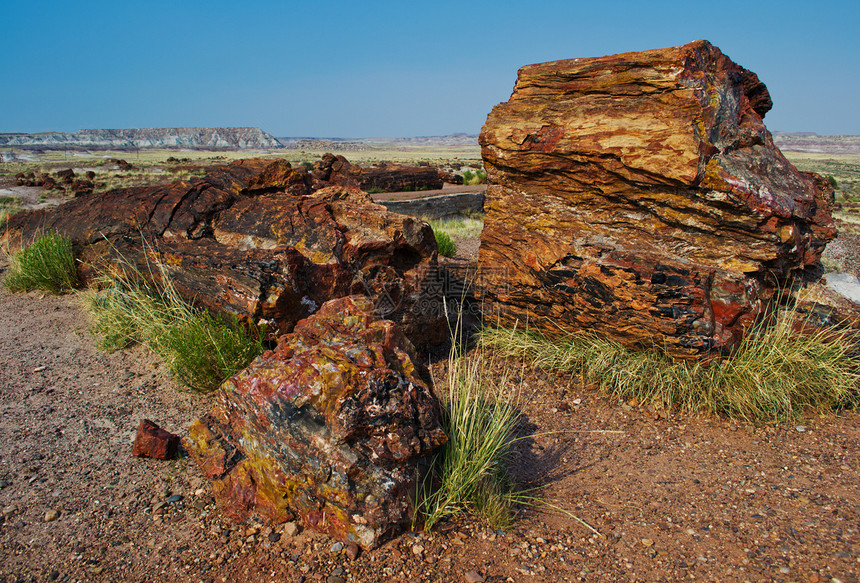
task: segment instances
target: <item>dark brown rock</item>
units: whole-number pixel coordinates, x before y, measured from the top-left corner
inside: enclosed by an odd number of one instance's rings
[[[73,183],[76,177],[73,169],[65,169],[56,172],[55,174],[57,181],[67,185]]]
[[[351,164],[344,156],[327,153],[322,159],[314,164],[313,176],[317,181],[317,188],[324,183],[331,185],[356,186],[366,191],[375,192],[393,192],[441,189],[443,185],[442,177],[435,168],[427,166],[407,166],[382,162],[378,166],[366,168]]]
[[[764,83],[704,40],[678,47],[589,59],[576,59],[522,67],[511,100],[494,107],[480,136],[482,152],[490,183],[484,204],[487,212],[479,256],[488,284],[484,298],[510,324],[516,319],[547,331],[593,330],[631,346],[661,345],[677,357],[698,358],[734,349],[746,325],[767,307],[776,289],[795,276],[816,268],[824,245],[836,235],[829,213],[834,191],[818,176],[797,171],[779,151],[761,119],[772,104]]]
[[[176,456],[180,442],[179,437],[161,428],[153,422],[147,419],[142,419],[138,427],[132,451],[133,455],[139,457],[145,457],[163,460],[171,459]]]
[[[190,428],[186,447],[205,475],[214,480],[213,491],[223,513],[239,521],[254,512],[276,522],[286,522],[296,513],[306,527],[322,530],[336,538],[370,548],[410,522],[417,469],[446,438],[440,426],[441,408],[417,364],[413,349],[396,324],[379,318],[370,299],[353,295],[326,303],[316,314],[300,322],[291,333],[280,338],[277,346],[222,385],[215,408]]]
[[[75,196],[82,196],[90,194],[94,191],[94,184],[91,180],[77,179],[70,186],[71,189]]]
[[[6,248],[28,241],[44,230],[55,230],[70,237],[78,251],[83,278],[91,280],[95,270],[123,257],[137,265],[141,272],[159,278],[162,271],[150,267],[160,262],[182,296],[216,312],[232,314],[248,324],[266,324],[271,338],[291,330],[293,325],[330,299],[358,293],[371,297],[380,314],[400,323],[405,333],[422,347],[443,342],[447,334],[436,290],[425,286],[426,274],[436,268],[436,244],[431,228],[423,221],[389,212],[355,187],[328,187],[311,194],[266,191],[272,188],[292,189],[291,176],[307,176],[283,164],[262,160],[248,160],[211,168],[205,176],[162,186],[135,187],[72,200],[54,209],[15,214],[0,239]]]

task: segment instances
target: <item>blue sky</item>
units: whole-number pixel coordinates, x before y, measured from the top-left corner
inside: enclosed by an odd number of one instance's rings
[[[277,136],[360,137],[438,135],[460,132],[477,133],[493,105],[509,98],[520,65],[559,59],[595,56],[683,44],[703,37],[740,64],[757,73],[769,88],[775,105],[764,121],[771,130],[860,134],[860,3],[855,0],[707,2],[592,0],[588,2],[554,0],[394,2],[329,0],[325,2],[219,1],[128,2],[0,0],[0,132],[184,126],[258,126]]]

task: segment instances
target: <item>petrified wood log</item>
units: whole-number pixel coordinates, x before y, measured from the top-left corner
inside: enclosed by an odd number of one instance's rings
[[[412,346],[394,323],[375,317],[373,304],[364,296],[351,296],[327,302],[315,315],[298,323],[293,332],[280,338],[277,347],[255,360],[248,368],[226,381],[220,390],[214,410],[191,426],[185,446],[207,477],[212,479],[216,499],[225,514],[238,521],[255,512],[275,522],[284,522],[297,514],[307,527],[322,530],[339,539],[371,548],[410,520],[418,464],[445,442],[439,402],[416,368]]]
[[[797,171],[779,151],[761,120],[772,104],[764,83],[704,40],[684,46],[597,58],[567,60],[522,67],[510,100],[493,108],[479,138],[490,183],[484,204],[487,212],[479,256],[488,283],[485,300],[497,307],[505,321],[521,320],[548,331],[590,329],[632,346],[659,344],[678,357],[698,358],[733,349],[741,337],[744,325],[766,308],[775,288],[797,273],[816,266],[825,244],[836,236],[829,210],[834,191],[818,175]]]
[[[360,293],[372,298],[380,315],[398,322],[410,339],[422,347],[443,342],[448,334],[440,309],[441,299],[428,297],[424,279],[436,266],[436,244],[431,228],[422,221],[388,211],[355,187],[333,186],[311,193],[306,169],[294,170],[285,161],[246,160],[209,169],[205,176],[162,186],[135,187],[72,200],[54,209],[15,214],[0,240],[8,248],[28,241],[43,231],[55,230],[70,237],[79,253],[84,278],[121,256],[137,265],[143,274],[159,279],[163,272],[151,266],[160,262],[179,292],[187,299],[216,312],[230,313],[249,323],[266,323],[271,338],[291,330],[293,325],[330,299]]]
[[[356,186],[366,191],[381,192],[414,191],[439,189],[443,188],[443,180],[436,168],[428,166],[408,166],[383,162],[374,167],[363,167],[351,164],[344,156],[326,153],[321,160],[314,164],[313,176],[316,180],[326,182],[332,185],[347,185]]]

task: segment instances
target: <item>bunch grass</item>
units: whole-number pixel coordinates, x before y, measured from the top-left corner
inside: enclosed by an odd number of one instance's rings
[[[74,289],[80,285],[73,249],[70,239],[55,232],[50,232],[35,239],[32,244],[11,255],[8,272],[3,281],[5,287],[11,292],[39,290],[56,294]]]
[[[479,350],[464,356],[459,342],[453,341],[445,381],[448,390],[443,394],[443,422],[448,440],[435,458],[432,470],[421,485],[416,515],[422,519],[425,530],[431,530],[436,523],[449,516],[470,511],[485,519],[494,528],[507,528],[513,522],[515,505],[529,503],[534,499],[526,492],[517,490],[508,472],[512,449],[518,439],[514,433],[520,417],[517,402],[518,391],[508,370],[503,369],[500,375],[493,372],[498,363]]]
[[[431,226],[435,232],[441,230],[453,237],[462,239],[479,237],[483,229],[484,221],[483,213],[472,213],[471,215],[439,219],[430,219],[427,221]]]
[[[857,339],[850,335],[839,335],[825,329],[797,332],[802,316],[793,308],[787,308],[749,330],[733,355],[707,365],[674,359],[658,348],[632,352],[616,342],[586,332],[552,339],[533,331],[487,327],[480,334],[482,342],[504,356],[521,358],[543,369],[580,376],[584,382],[595,385],[604,393],[612,397],[685,413],[703,412],[730,416],[750,421],[792,420],[811,412],[826,412],[842,407],[856,407],[860,400]]]
[[[456,244],[448,233],[444,231],[434,229],[434,234],[437,244],[439,254],[445,257],[455,257],[458,248]]]
[[[230,321],[185,302],[177,292],[164,268],[159,266],[157,275],[151,272],[148,278],[127,261],[122,261],[117,272],[101,274],[100,290],[89,290],[81,294],[83,304],[91,316],[92,333],[99,338],[98,344],[103,350],[114,351],[138,342],[145,344],[165,361],[175,379],[192,390],[205,393],[214,390],[226,379],[245,367],[263,351],[263,330],[248,330],[234,319]],[[157,280],[161,285],[150,283]]]

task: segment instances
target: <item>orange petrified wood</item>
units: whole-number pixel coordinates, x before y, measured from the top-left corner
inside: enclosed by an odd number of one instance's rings
[[[766,309],[775,288],[794,276],[817,267],[824,245],[836,235],[829,212],[834,192],[820,176],[796,170],[774,144],[761,119],[772,105],[767,89],[755,74],[739,66],[706,41],[697,41],[683,46],[596,58],[566,60],[522,67],[510,100],[493,108],[479,137],[490,184],[486,196],[486,220],[478,259],[488,281],[483,300],[498,309],[504,322],[521,321],[550,332],[589,329],[613,338],[631,347],[658,344],[680,358],[705,358],[734,349],[746,324]]]

